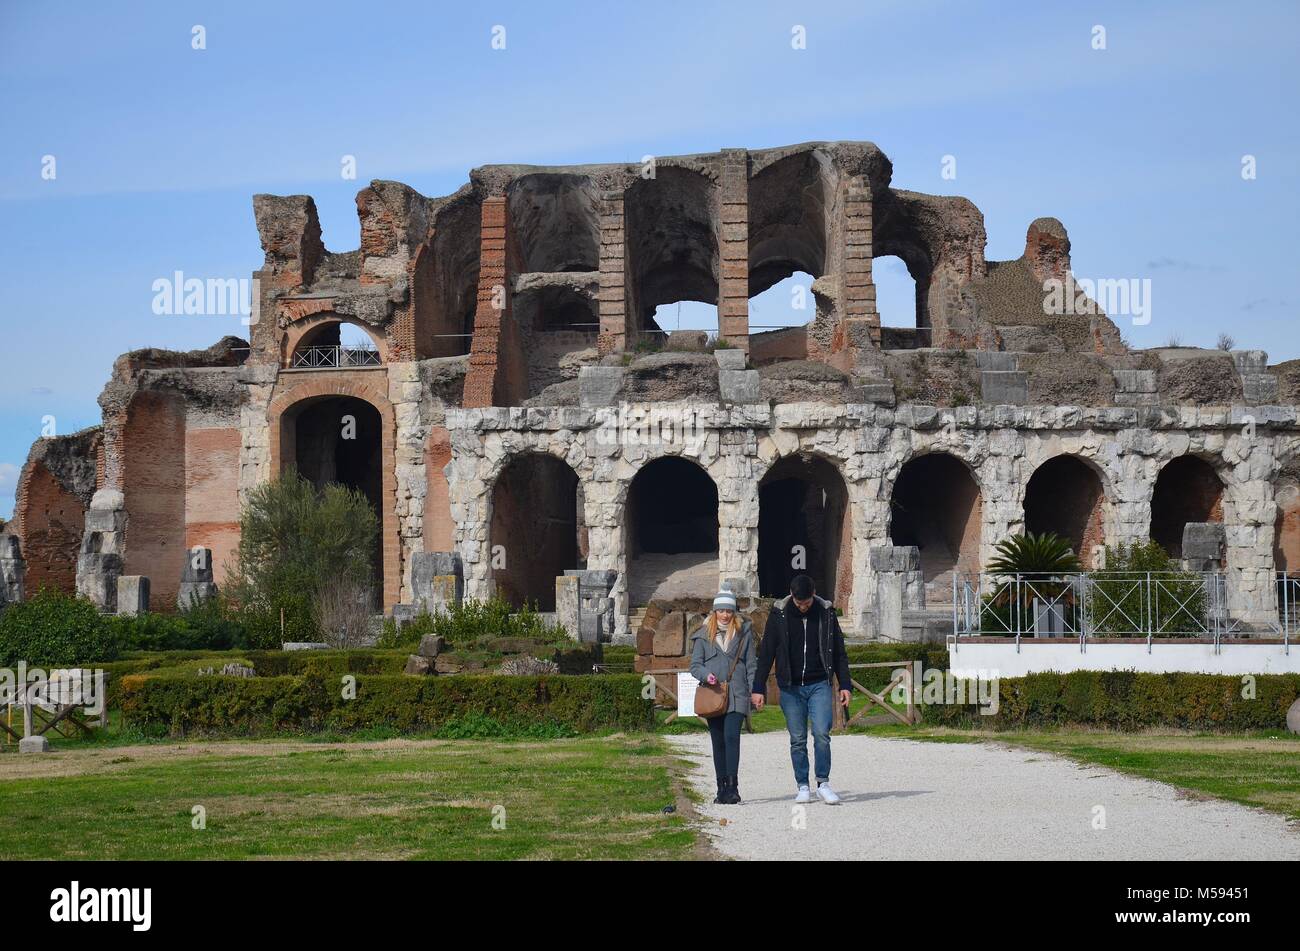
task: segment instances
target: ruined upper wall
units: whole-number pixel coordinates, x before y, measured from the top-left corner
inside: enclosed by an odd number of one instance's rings
[[[1012,262],[987,262],[984,217],[969,199],[894,189],[890,159],[871,142],[808,142],[776,148],[648,157],[644,161],[565,166],[489,165],[471,170],[468,183],[452,195],[430,198],[399,182],[374,181],[356,196],[361,240],[355,251],[331,252],[322,245],[316,208],[308,196],[255,196],[254,208],[265,257],[261,278],[261,319],[253,330],[252,361],[293,368],[296,352],[336,341],[340,323],[354,324],[370,335],[385,362],[468,355],[464,405],[518,405],[603,356],[663,341],[654,314],[659,305],[689,299],[718,305],[720,335],[758,360],[813,360],[852,374],[881,377],[880,350],[928,348],[1123,355],[1125,348],[1115,325],[1088,300],[1082,312],[1049,313],[1045,282],[1070,279],[1070,237],[1057,219],[1039,217],[1028,228],[1024,255]],[[766,336],[750,334],[748,299],[799,270],[812,275],[815,312],[806,326]],[[916,282],[916,329],[881,328],[871,262],[881,256],[899,256]]]

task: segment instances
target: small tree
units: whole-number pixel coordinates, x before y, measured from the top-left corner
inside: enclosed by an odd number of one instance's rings
[[[1226,333],[1220,333],[1217,338],[1216,347],[1222,351],[1230,351],[1234,349],[1235,345],[1235,339],[1230,335]]]
[[[232,596],[246,615],[258,646],[272,646],[279,638],[279,612],[284,611],[284,634],[287,639],[316,639],[320,630],[320,599],[335,589],[369,589],[373,583],[373,557],[378,536],[378,518],[363,494],[334,483],[319,491],[295,471],[253,489],[241,515],[241,539],[231,577]]]

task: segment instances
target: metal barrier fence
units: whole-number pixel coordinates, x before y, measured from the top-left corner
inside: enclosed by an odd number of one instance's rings
[[[1001,575],[985,573],[953,574],[954,634],[1012,637],[1077,638],[1083,646],[1089,638],[1130,638],[1152,640],[1156,638],[1209,638],[1217,645],[1233,628],[1227,612],[1226,579],[1222,572],[1100,572]]]
[[[1279,617],[1279,625],[1283,634],[1288,638],[1294,634],[1300,634],[1300,573],[1279,572],[1277,576],[1277,593]]]
[[[292,369],[348,368],[359,367],[376,367],[382,365],[379,352],[374,349],[331,346],[315,346],[298,349],[293,355]]]

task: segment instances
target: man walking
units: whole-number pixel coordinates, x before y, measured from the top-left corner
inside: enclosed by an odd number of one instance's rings
[[[841,800],[829,784],[831,763],[830,734],[833,720],[831,674],[839,681],[838,702],[848,705],[851,685],[843,635],[832,603],[816,595],[812,578],[801,574],[792,579],[789,596],[774,604],[761,641],[751,699],[755,710],[764,706],[767,675],[775,662],[781,705],[789,729],[791,757],[797,788],[795,803],[811,802],[807,745],[808,723],[812,725],[817,796],[826,804],[838,804]]]

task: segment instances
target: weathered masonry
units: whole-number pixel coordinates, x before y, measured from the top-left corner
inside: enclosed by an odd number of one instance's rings
[[[1008,532],[1054,530],[1070,538],[1086,563],[1099,545],[1154,537],[1178,556],[1185,524],[1220,522],[1232,615],[1248,626],[1277,617],[1276,572],[1300,571],[1300,365],[1270,365],[1260,350],[1127,349],[1114,323],[1095,306],[1059,315],[1044,306],[1046,281],[1070,282],[1070,241],[1061,222],[1043,217],[1029,224],[1021,258],[989,262],[982,213],[967,200],[892,189],[890,160],[870,142],[834,142],[676,157],[640,164],[481,167],[456,194],[431,199],[400,183],[375,181],[358,193],[359,249],[327,251],[311,197],[256,195],[253,208],[265,255],[252,334],[197,352],[138,351],[121,356],[101,397],[102,427],[36,443],[21,476],[15,523],[30,592],[37,583],[79,589],[114,610],[117,576],[148,576],[156,608],[174,605],[183,585],[220,583],[237,540],[241,495],[286,469],[355,487],[373,501],[383,528],[375,575],[383,608],[412,603],[417,554],[458,554],[467,595],[555,606],[557,577],[581,568],[611,577],[615,632],[627,637],[630,615],[652,598],[711,594],[725,580],[748,595],[778,594],[797,562],[844,608],[847,626],[868,637],[878,629],[876,602],[882,577],[919,573],[928,606],[950,599],[952,573],[977,570]],[[775,330],[750,326],[749,300],[797,271],[815,277],[809,322]],[[916,283],[915,327],[881,327],[872,261],[900,257]],[[658,326],[655,308],[685,299],[718,305],[720,345]],[[211,551],[211,575],[194,576],[186,556],[195,547]],[[898,550],[915,546],[919,564],[898,564]]]

